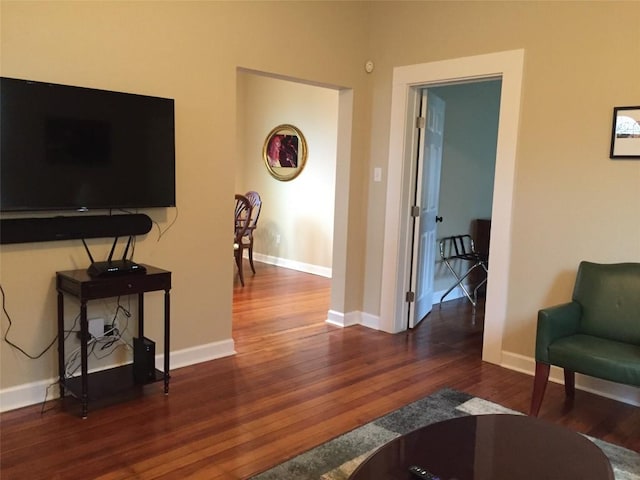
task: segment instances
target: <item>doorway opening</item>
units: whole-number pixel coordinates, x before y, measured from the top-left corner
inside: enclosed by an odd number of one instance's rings
[[[250,190],[259,191],[263,202],[258,227],[255,232],[256,248],[254,259],[265,264],[275,265],[330,278],[330,305],[325,312],[325,320],[334,312],[343,312],[346,294],[346,253],[349,208],[335,210],[334,206],[339,198],[342,205],[349,204],[349,173],[350,169],[353,104],[353,90],[244,68],[237,68],[237,128],[238,162],[234,163],[236,173],[235,190],[241,193]],[[302,131],[308,143],[313,144],[305,170],[291,182],[275,181],[267,172],[260,154],[266,136],[273,127],[286,121],[293,124]]]
[[[415,99],[421,88],[457,82],[485,79],[502,78],[494,189],[493,193],[491,243],[490,248],[491,266],[487,287],[482,359],[499,365],[502,360],[502,346],[509,289],[508,276],[510,257],[512,208],[524,57],[524,50],[507,51],[395,68],[393,78],[388,173],[380,305],[380,329],[393,333],[406,330],[407,307],[406,294],[408,290],[412,248],[409,211],[411,192],[410,172],[415,168],[415,160],[410,154],[415,140],[412,125],[417,115]]]
[[[423,88],[419,98],[421,115],[426,121],[417,123],[422,132],[418,136],[416,173],[414,191],[417,215],[414,224],[411,283],[415,301],[408,306],[408,328],[416,327],[440,300],[450,301],[465,295],[459,286],[450,291],[456,280],[441,259],[439,249],[439,239],[456,235],[470,235],[478,252],[484,257],[488,257],[490,222],[494,184],[501,83],[501,79],[492,79]],[[470,275],[462,284],[471,291],[484,277],[477,274]],[[451,265],[461,276],[471,266],[468,261],[454,260]]]

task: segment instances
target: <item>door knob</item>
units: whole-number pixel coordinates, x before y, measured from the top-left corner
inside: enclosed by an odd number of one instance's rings
[[[435,223],[440,222],[444,221],[443,220],[443,217],[441,216],[436,216],[435,221],[437,222]]]

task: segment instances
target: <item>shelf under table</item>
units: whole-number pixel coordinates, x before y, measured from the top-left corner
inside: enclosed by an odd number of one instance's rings
[[[146,385],[164,380],[164,373],[156,368],[155,373],[155,379],[142,384],[134,382],[133,364],[125,365],[104,370],[93,372],[88,375],[88,396],[91,401],[109,397],[125,395],[133,389],[140,389]],[[81,398],[82,392],[81,376],[75,377],[64,379],[64,387],[77,398]]]

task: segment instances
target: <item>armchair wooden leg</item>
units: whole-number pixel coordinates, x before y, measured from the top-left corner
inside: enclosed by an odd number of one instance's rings
[[[547,384],[550,371],[550,365],[540,362],[536,362],[535,374],[531,405],[529,415],[537,417],[539,412],[546,389]]]
[[[564,368],[564,378],[565,394],[567,398],[572,399],[575,397],[575,372]]]

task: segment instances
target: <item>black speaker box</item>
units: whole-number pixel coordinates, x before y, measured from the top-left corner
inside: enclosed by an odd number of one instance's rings
[[[145,214],[128,214],[124,215],[61,216],[57,217],[2,219],[0,225],[0,244],[7,244],[37,242],[89,238],[124,237],[132,235],[140,235],[148,233],[152,227],[151,219]]]
[[[134,360],[133,364],[134,380],[136,384],[143,384],[151,382],[155,380],[155,342],[145,337],[133,337],[134,349]]]

